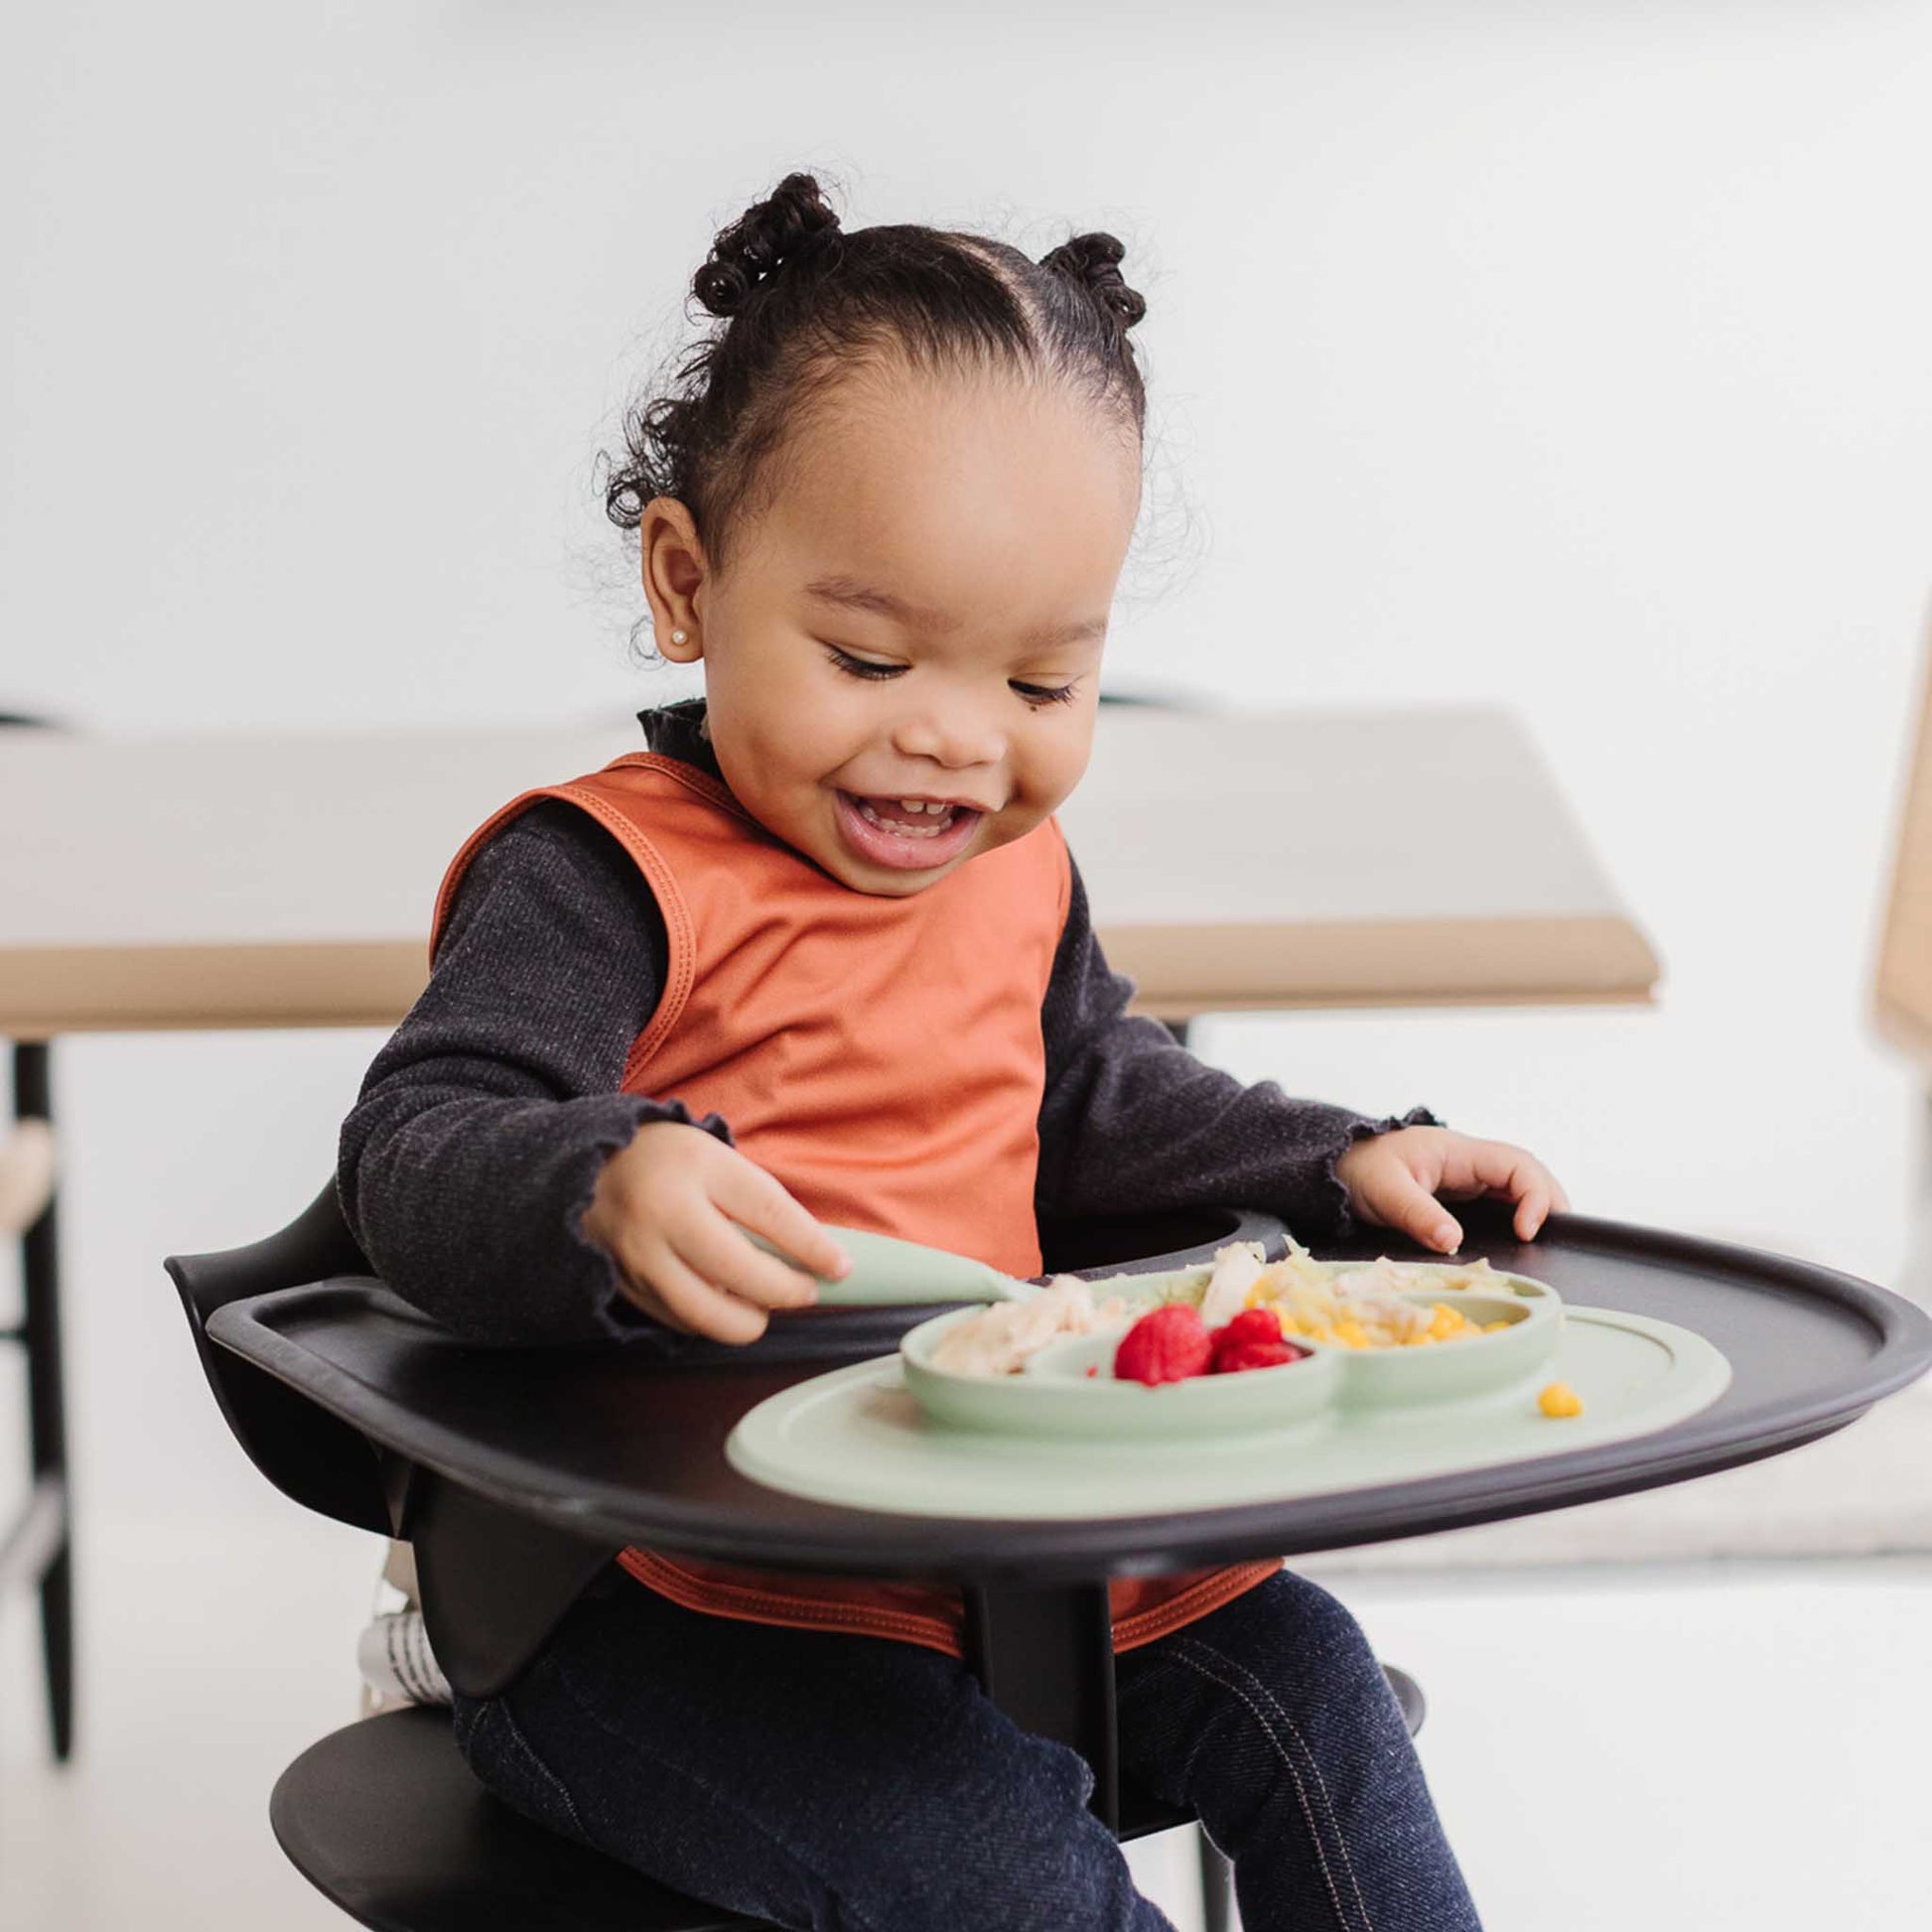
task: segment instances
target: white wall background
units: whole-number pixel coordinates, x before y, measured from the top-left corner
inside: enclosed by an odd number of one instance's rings
[[[1112,650],[1116,674],[1254,706],[1504,701],[1523,714],[1670,969],[1659,1012],[1288,1018],[1218,1023],[1201,1043],[1240,1072],[1376,1109],[1427,1100],[1454,1122],[1543,1150],[1585,1208],[1788,1242],[1882,1280],[1904,1248],[1911,1083],[1866,1037],[1863,1010],[1932,550],[1932,295],[1923,199],[1932,164],[1932,9],[1867,0],[1253,5],[942,8],[444,4],[291,7],[101,4],[11,10],[0,47],[0,700],[99,733],[450,725],[621,715],[658,688],[624,654],[629,603],[596,585],[621,554],[594,507],[591,464],[718,227],[793,166],[824,166],[846,183],[848,218],[990,225],[1040,252],[1078,226],[1126,238],[1163,429],[1163,475],[1186,502],[1155,525]],[[241,1463],[201,1387],[158,1258],[265,1232],[310,1195],[376,1035],[74,1039],[58,1061],[69,1131],[69,1372],[81,1505],[96,1524],[183,1508],[260,1522],[289,1508]],[[1194,530],[1195,565],[1162,592],[1162,555]],[[13,1454],[12,1385],[0,1393],[0,1454]]]

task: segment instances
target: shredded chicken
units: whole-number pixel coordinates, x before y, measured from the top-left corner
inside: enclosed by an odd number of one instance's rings
[[[1126,1302],[1115,1296],[1096,1304],[1087,1283],[1071,1276],[1056,1277],[1035,1296],[995,1305],[951,1328],[932,1352],[933,1367],[956,1374],[999,1375],[1017,1373],[1029,1357],[1060,1336],[1090,1333],[1104,1327],[1119,1325],[1126,1317]]]
[[[1259,1242],[1230,1244],[1216,1252],[1212,1271],[1201,1302],[1199,1311],[1202,1322],[1210,1328],[1222,1325],[1247,1307],[1250,1294],[1262,1277],[1264,1266],[1264,1248]]]

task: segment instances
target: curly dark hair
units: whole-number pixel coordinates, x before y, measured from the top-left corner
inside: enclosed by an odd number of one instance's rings
[[[810,410],[861,360],[890,352],[932,373],[993,366],[1045,374],[1073,384],[1140,442],[1145,432],[1147,396],[1128,331],[1145,316],[1146,302],[1121,276],[1122,243],[1104,231],[1075,235],[1035,263],[1020,250],[994,238],[907,223],[844,230],[812,175],[794,172],[720,233],[691,285],[693,297],[719,325],[676,361],[660,392],[635,403],[623,420],[627,459],[610,462],[605,478],[606,512],[620,528],[634,529],[652,497],[673,496],[685,504],[715,566],[721,566],[735,521],[759,506],[774,480],[774,457]]]

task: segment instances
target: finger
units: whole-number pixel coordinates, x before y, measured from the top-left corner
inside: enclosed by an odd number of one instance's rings
[[[673,1312],[647,1281],[641,1280],[620,1263],[621,1286],[626,1300],[660,1324],[682,1333],[692,1332],[688,1325]]]
[[[1541,1193],[1541,1208],[1528,1232],[1523,1238],[1531,1238],[1543,1228],[1551,1212],[1569,1212],[1571,1204],[1567,1192],[1552,1173],[1538,1162],[1536,1169],[1535,1190]],[[1518,1215],[1519,1230],[1522,1217]]]
[[[814,1276],[836,1281],[850,1271],[851,1259],[834,1239],[770,1173],[742,1158],[720,1173],[712,1184],[713,1201],[733,1220],[763,1237]]]
[[[674,1253],[665,1248],[652,1259],[647,1277],[657,1294],[693,1331],[727,1343],[742,1344],[756,1340],[763,1333],[769,1319],[765,1310],[718,1288],[703,1278]]]
[[[1456,1150],[1461,1160],[1451,1163],[1447,1179],[1458,1188],[1468,1187],[1498,1198],[1519,1198],[1529,1181],[1545,1175],[1540,1163],[1526,1151],[1506,1143],[1472,1140]]]
[[[703,1280],[722,1291],[768,1309],[790,1309],[808,1306],[818,1299],[816,1279],[754,1245],[734,1223],[715,1209],[693,1215],[667,1238],[675,1253]]]
[[[1550,1188],[1539,1173],[1539,1177],[1529,1182],[1522,1193],[1514,1218],[1514,1227],[1519,1239],[1526,1241],[1532,1240],[1541,1228],[1549,1210],[1551,1202]]]
[[[1504,1143],[1480,1142],[1468,1145],[1466,1177],[1481,1188],[1486,1197],[1513,1200],[1519,1203],[1512,1223],[1519,1240],[1534,1239],[1561,1190],[1543,1164],[1525,1150]]]
[[[1361,1205],[1370,1211],[1367,1217],[1406,1233],[1422,1245],[1452,1253],[1462,1239],[1460,1226],[1407,1169],[1393,1164],[1364,1187]]]

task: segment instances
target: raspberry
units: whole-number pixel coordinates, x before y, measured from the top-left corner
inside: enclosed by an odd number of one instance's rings
[[[1281,1341],[1283,1337],[1280,1322],[1270,1311],[1264,1308],[1253,1308],[1238,1312],[1222,1326],[1210,1331],[1214,1346]]]
[[[1210,1373],[1227,1373],[1282,1365],[1301,1358],[1308,1352],[1285,1341],[1276,1317],[1263,1308],[1244,1311],[1223,1326],[1210,1332]]]
[[[1115,1379],[1152,1386],[1185,1379],[1208,1372],[1212,1349],[1209,1336],[1196,1310],[1182,1303],[1156,1309],[1138,1319],[1120,1340],[1114,1362]]]

